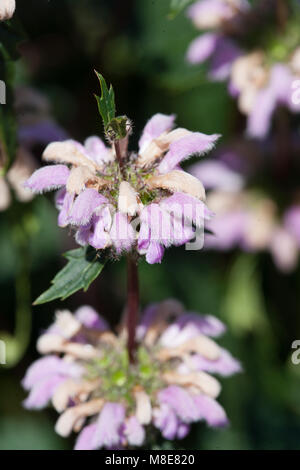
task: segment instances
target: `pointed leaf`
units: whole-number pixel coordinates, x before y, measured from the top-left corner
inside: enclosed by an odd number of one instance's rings
[[[115,99],[114,92],[112,86],[108,89],[106,82],[103,76],[99,72],[95,71],[100,83],[101,89],[101,97],[95,95],[96,101],[97,99],[98,109],[103,121],[105,128],[115,116]]]
[[[60,298],[62,301],[82,288],[85,292],[90,285],[99,275],[104,267],[105,261],[100,259],[96,251],[90,247],[83,247],[68,252],[63,255],[67,258],[68,262],[62,270],[58,272],[52,281],[52,286],[37,298],[33,305],[41,304]]]

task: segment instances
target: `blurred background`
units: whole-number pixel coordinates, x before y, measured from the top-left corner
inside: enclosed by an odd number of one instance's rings
[[[281,211],[290,201],[288,195],[300,193],[299,174],[300,141],[297,117],[293,120],[293,131],[290,135],[292,163],[286,172],[277,171],[272,152],[276,146],[276,130],[263,142],[249,141],[242,135],[246,119],[239,113],[234,99],[228,95],[226,83],[208,81],[206,66],[193,67],[187,63],[185,56],[188,45],[195,36],[195,29],[183,12],[170,17],[170,0],[18,0],[14,27],[22,41],[18,46],[19,57],[10,57],[14,62],[14,111],[17,122],[15,130],[21,149],[19,173],[41,165],[41,154],[47,142],[71,137],[81,141],[93,134],[102,135],[102,127],[93,94],[99,91],[94,69],[102,73],[115,89],[118,114],[127,114],[133,122],[134,130],[129,146],[134,150],[145,122],[155,113],[176,114],[178,126],[209,134],[217,133],[222,135],[215,154],[206,156],[204,160],[217,159],[224,153],[234,155],[234,170],[240,170],[248,188],[265,194]],[[291,269],[283,269],[275,263],[268,249],[244,249],[232,246],[219,250],[185,251],[184,247],[168,250],[162,264],[151,266],[142,261],[140,265],[141,299],[142,304],[171,297],[179,298],[189,310],[212,314],[222,319],[229,326],[222,343],[243,363],[244,372],[225,381],[220,400],[228,414],[231,424],[227,430],[211,430],[198,424],[188,438],[174,445],[182,449],[300,449],[300,366],[292,363],[292,342],[300,337],[300,269],[297,261]],[[66,230],[57,228],[53,195],[38,196],[28,202],[16,188],[10,201],[2,184],[0,191],[2,199],[0,217],[0,281],[1,301],[0,338],[7,343],[8,364],[0,366],[0,449],[72,449],[72,440],[61,439],[54,431],[56,413],[50,409],[40,412],[26,411],[21,407],[25,394],[20,384],[26,369],[38,356],[35,347],[37,336],[51,323],[56,308],[74,309],[83,304],[91,304],[114,325],[121,314],[125,298],[125,266],[123,262],[107,265],[103,274],[86,294],[78,292],[62,305],[59,301],[31,308],[31,302],[49,286],[49,282],[64,263],[61,254],[76,245]],[[2,109],[0,128],[8,118]],[[161,448],[169,448],[169,442],[160,442]],[[13,98],[8,94],[7,107]],[[4,37],[2,29],[0,44]]]

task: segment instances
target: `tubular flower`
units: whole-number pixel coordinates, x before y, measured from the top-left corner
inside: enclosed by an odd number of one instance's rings
[[[149,263],[161,262],[165,247],[172,245],[181,245],[194,238],[196,227],[203,227],[204,220],[211,216],[205,205],[205,192],[201,181],[181,169],[179,164],[193,155],[202,155],[212,149],[219,135],[208,135],[179,128],[172,130],[174,125],[174,115],[155,114],[148,122],[140,139],[138,153],[127,154],[127,138],[120,141],[121,163],[116,157],[115,150],[106,146],[98,137],[89,137],[83,146],[72,140],[51,143],[45,150],[43,156],[44,161],[56,163],[46,166],[35,172],[27,181],[26,186],[36,193],[58,189],[56,204],[59,211],[58,224],[62,227],[69,225],[74,228],[76,241],[82,245],[90,245],[97,249],[110,248],[114,256],[136,248],[139,254],[144,255]]]
[[[74,431],[79,433],[74,449],[89,450],[101,448],[118,448],[142,446],[146,442],[150,428],[159,430],[166,439],[180,439],[186,436],[192,423],[205,420],[209,426],[218,427],[226,425],[228,421],[224,410],[217,401],[221,388],[220,383],[211,374],[229,376],[241,370],[240,364],[229,352],[218,346],[212,338],[221,335],[226,327],[216,318],[185,311],[178,301],[169,300],[147,306],[136,332],[137,350],[135,364],[129,364],[126,346],[126,329],[121,325],[116,334],[110,330],[107,324],[91,307],[85,306],[77,310],[74,315],[67,311],[57,312],[54,324],[38,339],[38,351],[45,355],[30,366],[23,381],[24,388],[30,392],[24,403],[26,408],[42,408],[50,401],[60,415],[55,428],[57,433],[65,437]]]

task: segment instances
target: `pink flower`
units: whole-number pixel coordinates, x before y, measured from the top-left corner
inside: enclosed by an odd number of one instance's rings
[[[226,413],[216,400],[221,390],[220,382],[210,374],[229,376],[242,370],[239,362],[224,349],[219,347],[209,336],[218,336],[224,332],[225,326],[217,319],[209,315],[204,316],[191,312],[185,312],[184,307],[178,301],[170,299],[147,307],[138,326],[136,338],[138,345],[135,365],[129,364],[126,346],[126,331],[121,327],[118,334],[113,333],[101,317],[90,307],[84,306],[77,310],[74,315],[67,311],[58,312],[54,323],[39,339],[38,348],[45,357],[37,361],[29,368],[23,381],[23,387],[31,392],[24,403],[27,408],[43,408],[50,402],[60,415],[55,426],[56,432],[65,438],[73,431],[79,433],[75,446],[77,450],[111,449],[142,446],[152,426],[156,427],[166,439],[182,439],[188,434],[191,424],[205,419],[209,426],[220,427],[227,423]]]

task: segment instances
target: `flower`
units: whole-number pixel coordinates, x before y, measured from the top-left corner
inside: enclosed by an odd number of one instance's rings
[[[239,172],[231,170],[223,161],[213,160],[194,164],[189,170],[192,174],[202,180],[206,189],[211,190],[207,197],[208,204],[215,216],[207,223],[207,229],[212,233],[207,233],[205,237],[205,248],[226,251],[236,247],[247,252],[254,252],[269,251],[273,258],[275,265],[283,272],[288,273],[296,267],[299,255],[300,241],[300,205],[296,203],[285,209],[281,217],[276,203],[270,197],[258,190],[245,188],[246,182]]]
[[[1,0],[0,9],[0,21],[2,21],[9,20],[13,15],[15,11],[16,5],[15,0]]]
[[[220,427],[226,425],[228,421],[225,411],[217,401],[221,389],[220,382],[210,374],[229,376],[241,370],[240,363],[226,350],[218,346],[212,338],[224,333],[225,327],[217,318],[186,311],[180,302],[171,299],[163,302],[149,305],[144,312],[136,332],[137,350],[135,364],[129,364],[126,346],[127,332],[122,324],[118,329],[118,334],[114,333],[93,308],[87,306],[81,307],[73,315],[68,311],[57,312],[55,323],[38,339],[38,351],[45,355],[30,366],[23,381],[24,388],[30,392],[24,403],[26,408],[42,408],[50,401],[60,415],[55,427],[57,433],[65,437],[73,431],[79,433],[74,449],[91,450],[101,448],[121,448],[142,446],[155,428],[167,439],[181,439],[186,436],[192,423],[205,420],[209,426]]]
[[[286,62],[280,62],[270,63],[270,59],[266,53],[262,51],[255,51],[244,55],[238,58],[233,64],[231,72],[231,89],[235,90],[235,94],[238,98],[239,109],[248,116],[247,127],[247,133],[253,137],[262,138],[266,136],[270,128],[273,114],[278,105],[283,105],[293,112],[300,112],[300,106],[298,102],[293,99],[293,84],[300,74],[300,68],[298,62],[294,58],[300,54],[300,48],[297,48],[291,53]]]
[[[274,34],[270,34],[270,26],[274,19],[272,2],[266,5],[262,2],[250,7],[248,1],[236,0],[199,0],[188,8],[187,14],[197,28],[205,32],[191,42],[187,52],[187,60],[192,64],[199,64],[209,60],[209,76],[211,80],[228,80],[228,91],[233,97],[237,98],[239,110],[247,116],[247,134],[252,137],[259,138],[264,138],[270,130],[273,114],[278,106],[284,106],[290,111],[296,113],[300,111],[297,88],[300,74],[300,50],[299,46],[300,38],[298,30],[299,8],[299,2],[292,5],[285,27],[279,34],[277,27],[273,26]],[[260,32],[258,44],[253,44],[253,39],[259,26]]]
[[[56,204],[59,211],[58,225],[62,227],[69,225],[74,228],[76,241],[82,245],[90,245],[99,250],[109,248],[114,257],[135,248],[140,255],[145,255],[148,263],[161,262],[165,248],[172,245],[181,245],[195,237],[195,227],[203,227],[204,220],[209,218],[210,214],[205,205],[205,192],[201,181],[180,169],[180,163],[194,155],[202,155],[212,149],[219,135],[208,135],[179,128],[172,130],[175,117],[156,113],[148,122],[140,139],[138,153],[126,154],[127,138],[119,143],[121,149],[123,149],[121,166],[116,157],[114,148],[107,147],[99,137],[89,137],[83,145],[71,140],[51,143],[45,150],[43,155],[44,161],[56,163],[46,166],[36,171],[26,182],[26,186],[36,193],[58,189]]]

